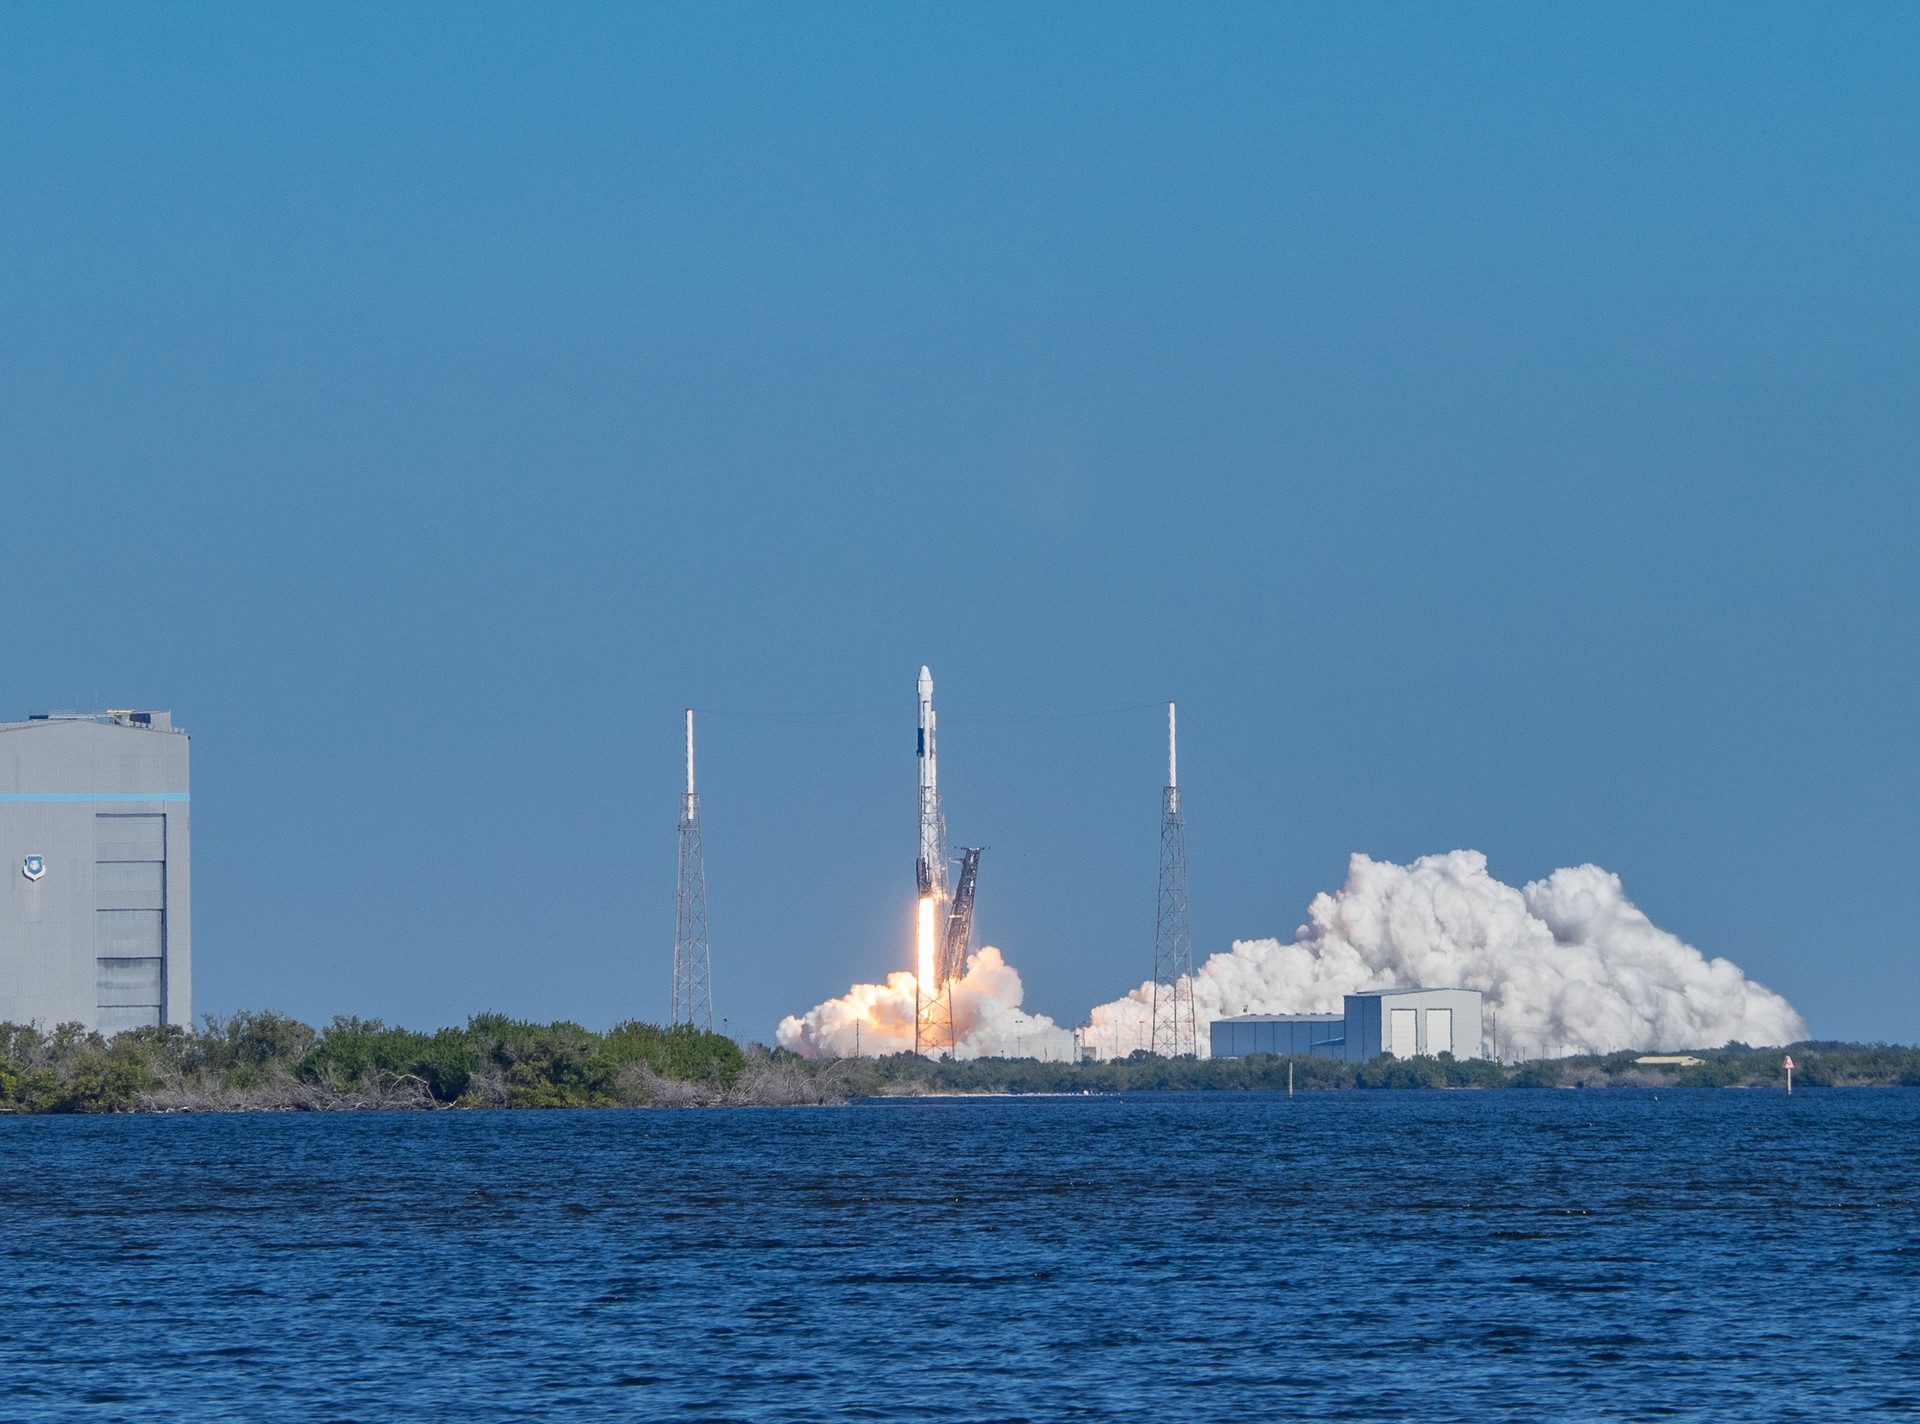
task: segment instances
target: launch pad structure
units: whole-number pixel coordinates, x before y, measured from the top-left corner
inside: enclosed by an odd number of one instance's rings
[[[964,972],[966,954],[971,936],[975,888],[980,855],[988,847],[962,847],[961,868],[947,920],[940,958],[936,968],[936,977],[939,982],[949,983],[961,977]]]
[[[914,974],[916,987],[914,1049],[918,1055],[957,1051],[954,988],[964,972],[972,933],[973,911],[981,847],[961,847],[959,876],[949,892],[945,818],[938,789],[937,732],[931,671],[923,665],[918,679],[918,843],[915,868],[917,903]],[[1199,1052],[1183,809],[1177,773],[1177,707],[1168,701],[1168,782],[1163,790],[1154,967],[1148,1052],[1165,1057],[1196,1057]],[[1076,1056],[1084,1055],[1087,1045],[1084,1032],[1076,1032]]]
[[[963,974],[971,938],[975,890],[980,854],[988,847],[963,847],[957,863],[961,868],[936,947],[935,968],[930,985],[920,985],[917,995],[915,1052],[936,1052],[945,1049],[951,1056],[958,1045],[953,1002],[953,988]]]

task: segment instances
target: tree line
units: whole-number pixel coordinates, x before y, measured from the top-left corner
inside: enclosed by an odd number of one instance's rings
[[[627,1021],[598,1034],[571,1022],[539,1024],[490,1013],[476,1016],[465,1026],[424,1033],[345,1016],[318,1030],[283,1014],[265,1011],[206,1018],[198,1031],[173,1025],[125,1030],[109,1039],[73,1023],[45,1032],[31,1026],[0,1024],[0,1110],[44,1112],[309,1108],[578,1107],[728,1100],[742,1091],[749,1065],[742,1049],[728,1037],[686,1026],[667,1028]],[[779,1069],[777,1075],[804,1083],[804,1077]]]
[[[1786,1048],[1757,1049],[1738,1043],[1688,1053],[1698,1062],[1685,1065],[1642,1065],[1635,1051],[1505,1064],[1479,1059],[1381,1057],[1359,1064],[1317,1057],[1264,1055],[1214,1059],[1161,1057],[1139,1049],[1126,1058],[1079,1063],[1022,1059],[929,1060],[909,1054],[802,1064],[802,1070],[831,1080],[840,1094],[879,1097],[904,1093],[1106,1093],[1136,1091],[1284,1091],[1291,1083],[1295,1090],[1660,1087],[1783,1087],[1785,1055],[1795,1057],[1795,1087],[1920,1086],[1920,1048],[1810,1041]]]
[[[1020,1059],[934,1060],[908,1053],[816,1061],[685,1026],[666,1028],[630,1020],[598,1033],[568,1021],[540,1024],[488,1013],[430,1034],[344,1016],[317,1030],[283,1014],[265,1011],[206,1018],[198,1030],[173,1025],[127,1030],[108,1039],[72,1023],[50,1030],[0,1023],[0,1112],[65,1112],[802,1105],[875,1097],[971,1093],[1118,1093],[1144,1091],[1670,1087],[1780,1087],[1787,1052],[1796,1060],[1796,1087],[1920,1086],[1920,1048],[1819,1042],[1763,1050],[1736,1043],[1691,1053],[1692,1064],[1645,1065],[1631,1052],[1509,1064],[1450,1058],[1377,1059],[1357,1064],[1315,1057],[1171,1058],[1138,1051],[1125,1059],[1080,1063]]]

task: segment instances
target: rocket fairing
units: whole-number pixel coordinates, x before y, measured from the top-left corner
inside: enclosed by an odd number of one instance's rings
[[[936,720],[933,705],[933,681],[929,667],[922,665],[918,681],[918,847],[916,863],[916,894],[922,898],[945,899],[947,872],[944,823],[937,786]]]

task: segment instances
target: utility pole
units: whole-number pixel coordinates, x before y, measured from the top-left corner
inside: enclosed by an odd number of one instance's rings
[[[1168,702],[1168,780],[1163,795],[1153,1002],[1150,1049],[1157,1055],[1176,1057],[1197,1054],[1197,1032],[1192,983],[1194,971],[1188,905],[1184,819],[1177,780],[1176,704]]]
[[[673,975],[673,990],[670,1024],[696,1026],[711,1032],[713,1026],[706,893],[698,797],[695,787],[693,709],[686,709],[686,783],[678,829],[679,849]]]

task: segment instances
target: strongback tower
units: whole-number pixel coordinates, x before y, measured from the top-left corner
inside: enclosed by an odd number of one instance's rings
[[[1163,797],[1151,1041],[1151,1052],[1167,1057],[1197,1054],[1197,1033],[1192,981],[1194,973],[1188,912],[1184,821],[1177,780],[1175,703],[1168,702],[1169,774]]]
[[[713,1024],[706,897],[698,797],[695,789],[693,711],[686,709],[686,786],[679,823],[676,910],[671,1025],[687,1024],[711,1031]]]
[[[191,1026],[191,917],[189,835],[189,739],[165,711],[122,710],[99,713],[52,713],[0,725],[0,1020],[49,1028],[68,1022],[105,1033],[160,1024]]]

